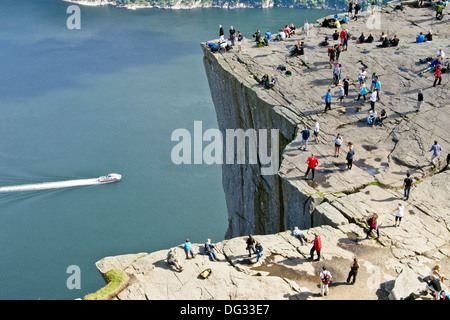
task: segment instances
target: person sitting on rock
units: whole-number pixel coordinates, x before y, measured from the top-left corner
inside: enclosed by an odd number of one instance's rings
[[[374,39],[372,35],[373,34],[369,34],[369,35],[365,41],[365,43],[372,43]]]
[[[268,81],[269,81],[269,77],[267,73],[265,74],[264,74],[259,82],[259,83],[261,86],[265,86]]]
[[[387,113],[385,109],[382,109],[379,116],[376,121],[376,124],[378,124],[382,126],[383,125],[383,121],[387,118]]]
[[[421,43],[425,42],[425,35],[424,37],[423,32],[419,32],[421,33],[416,37],[416,41],[417,43]]]
[[[205,247],[205,251],[209,256],[211,261],[216,261],[214,260],[219,261],[215,252],[215,246],[211,243],[211,239],[207,239],[207,240],[204,246]]]
[[[338,40],[339,38],[339,34],[337,30],[336,29],[332,36],[333,38],[333,40]]]
[[[397,46],[399,44],[399,40],[397,36],[398,35],[394,35],[394,37],[389,40],[390,46]]]
[[[292,49],[290,53],[290,56],[301,55],[305,54],[304,53],[304,42],[300,42],[300,40]]]
[[[266,88],[273,88],[275,85],[277,81],[277,80],[274,75],[271,75],[270,80],[266,82]]]
[[[362,32],[358,39],[358,43],[360,43],[360,44],[365,42],[365,37],[364,32]]]
[[[432,36],[432,31],[429,31],[425,36],[425,40],[428,41],[432,41],[433,35]]]
[[[183,267],[180,263],[177,257],[176,250],[176,248],[171,248],[168,253],[167,258],[167,262],[169,265],[173,265],[179,272],[183,271]]]
[[[377,112],[374,108],[373,110],[371,109],[368,114],[367,121],[368,124],[374,126],[377,115]]]

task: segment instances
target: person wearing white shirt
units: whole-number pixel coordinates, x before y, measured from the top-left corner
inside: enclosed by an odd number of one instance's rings
[[[441,61],[445,58],[445,54],[443,50],[441,49],[439,49],[439,51],[437,53],[436,59],[437,58],[441,57],[442,60]]]
[[[320,286],[321,288],[321,296],[328,295],[329,289],[328,291],[328,286],[331,281],[332,277],[330,272],[326,270],[326,268],[324,265],[320,274],[321,282]]]
[[[400,227],[400,225],[402,218],[404,214],[404,206],[400,203],[399,203],[397,208],[396,208],[395,225],[393,226],[398,227]]]
[[[375,108],[375,102],[377,101],[377,97],[378,93],[375,89],[374,91],[372,91],[370,98],[371,110],[374,110]]]
[[[320,126],[318,121],[316,119],[315,121],[314,134],[315,142],[318,143],[320,142],[319,136]]]

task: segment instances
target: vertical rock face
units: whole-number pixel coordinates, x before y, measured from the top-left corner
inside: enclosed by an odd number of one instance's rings
[[[224,164],[222,176],[229,216],[229,227],[225,238],[245,235],[250,233],[257,234],[269,234],[285,230],[288,225],[292,226],[294,222],[302,228],[311,228],[311,220],[309,214],[313,209],[311,205],[317,202],[317,197],[310,197],[316,192],[305,186],[300,188],[288,180],[283,180],[277,171],[284,148],[295,138],[297,124],[299,120],[299,116],[283,106],[286,102],[282,97],[270,95],[260,90],[253,77],[239,78],[239,66],[249,67],[244,61],[237,59],[233,65],[229,64],[226,60],[212,54],[204,45],[204,64],[213,100],[216,110],[219,128],[225,138],[228,129],[235,131],[241,129],[245,132],[253,128],[257,134],[259,146],[257,164],[250,164],[248,153],[249,144],[247,139],[246,147],[247,153],[244,164],[238,164],[236,158],[234,163]],[[271,128],[279,131],[279,144],[277,150],[272,151],[278,153],[277,160],[267,164],[261,163],[261,152],[271,156],[271,141],[269,137]],[[261,140],[261,133],[263,129],[267,130],[267,150]],[[274,174],[265,174],[261,171],[271,165],[276,167]],[[224,155],[238,151],[228,149],[224,142]]]

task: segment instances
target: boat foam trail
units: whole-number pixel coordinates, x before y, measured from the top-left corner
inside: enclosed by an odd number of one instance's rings
[[[98,178],[91,178],[89,179],[83,179],[71,180],[52,182],[46,182],[42,183],[30,184],[11,186],[0,187],[0,192],[14,192],[25,191],[44,190],[49,189],[64,188],[100,184]]]

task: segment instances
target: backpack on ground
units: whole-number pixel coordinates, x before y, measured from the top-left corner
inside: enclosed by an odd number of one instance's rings
[[[202,278],[206,279],[211,275],[212,271],[209,267],[208,269],[205,270],[200,274]]]

